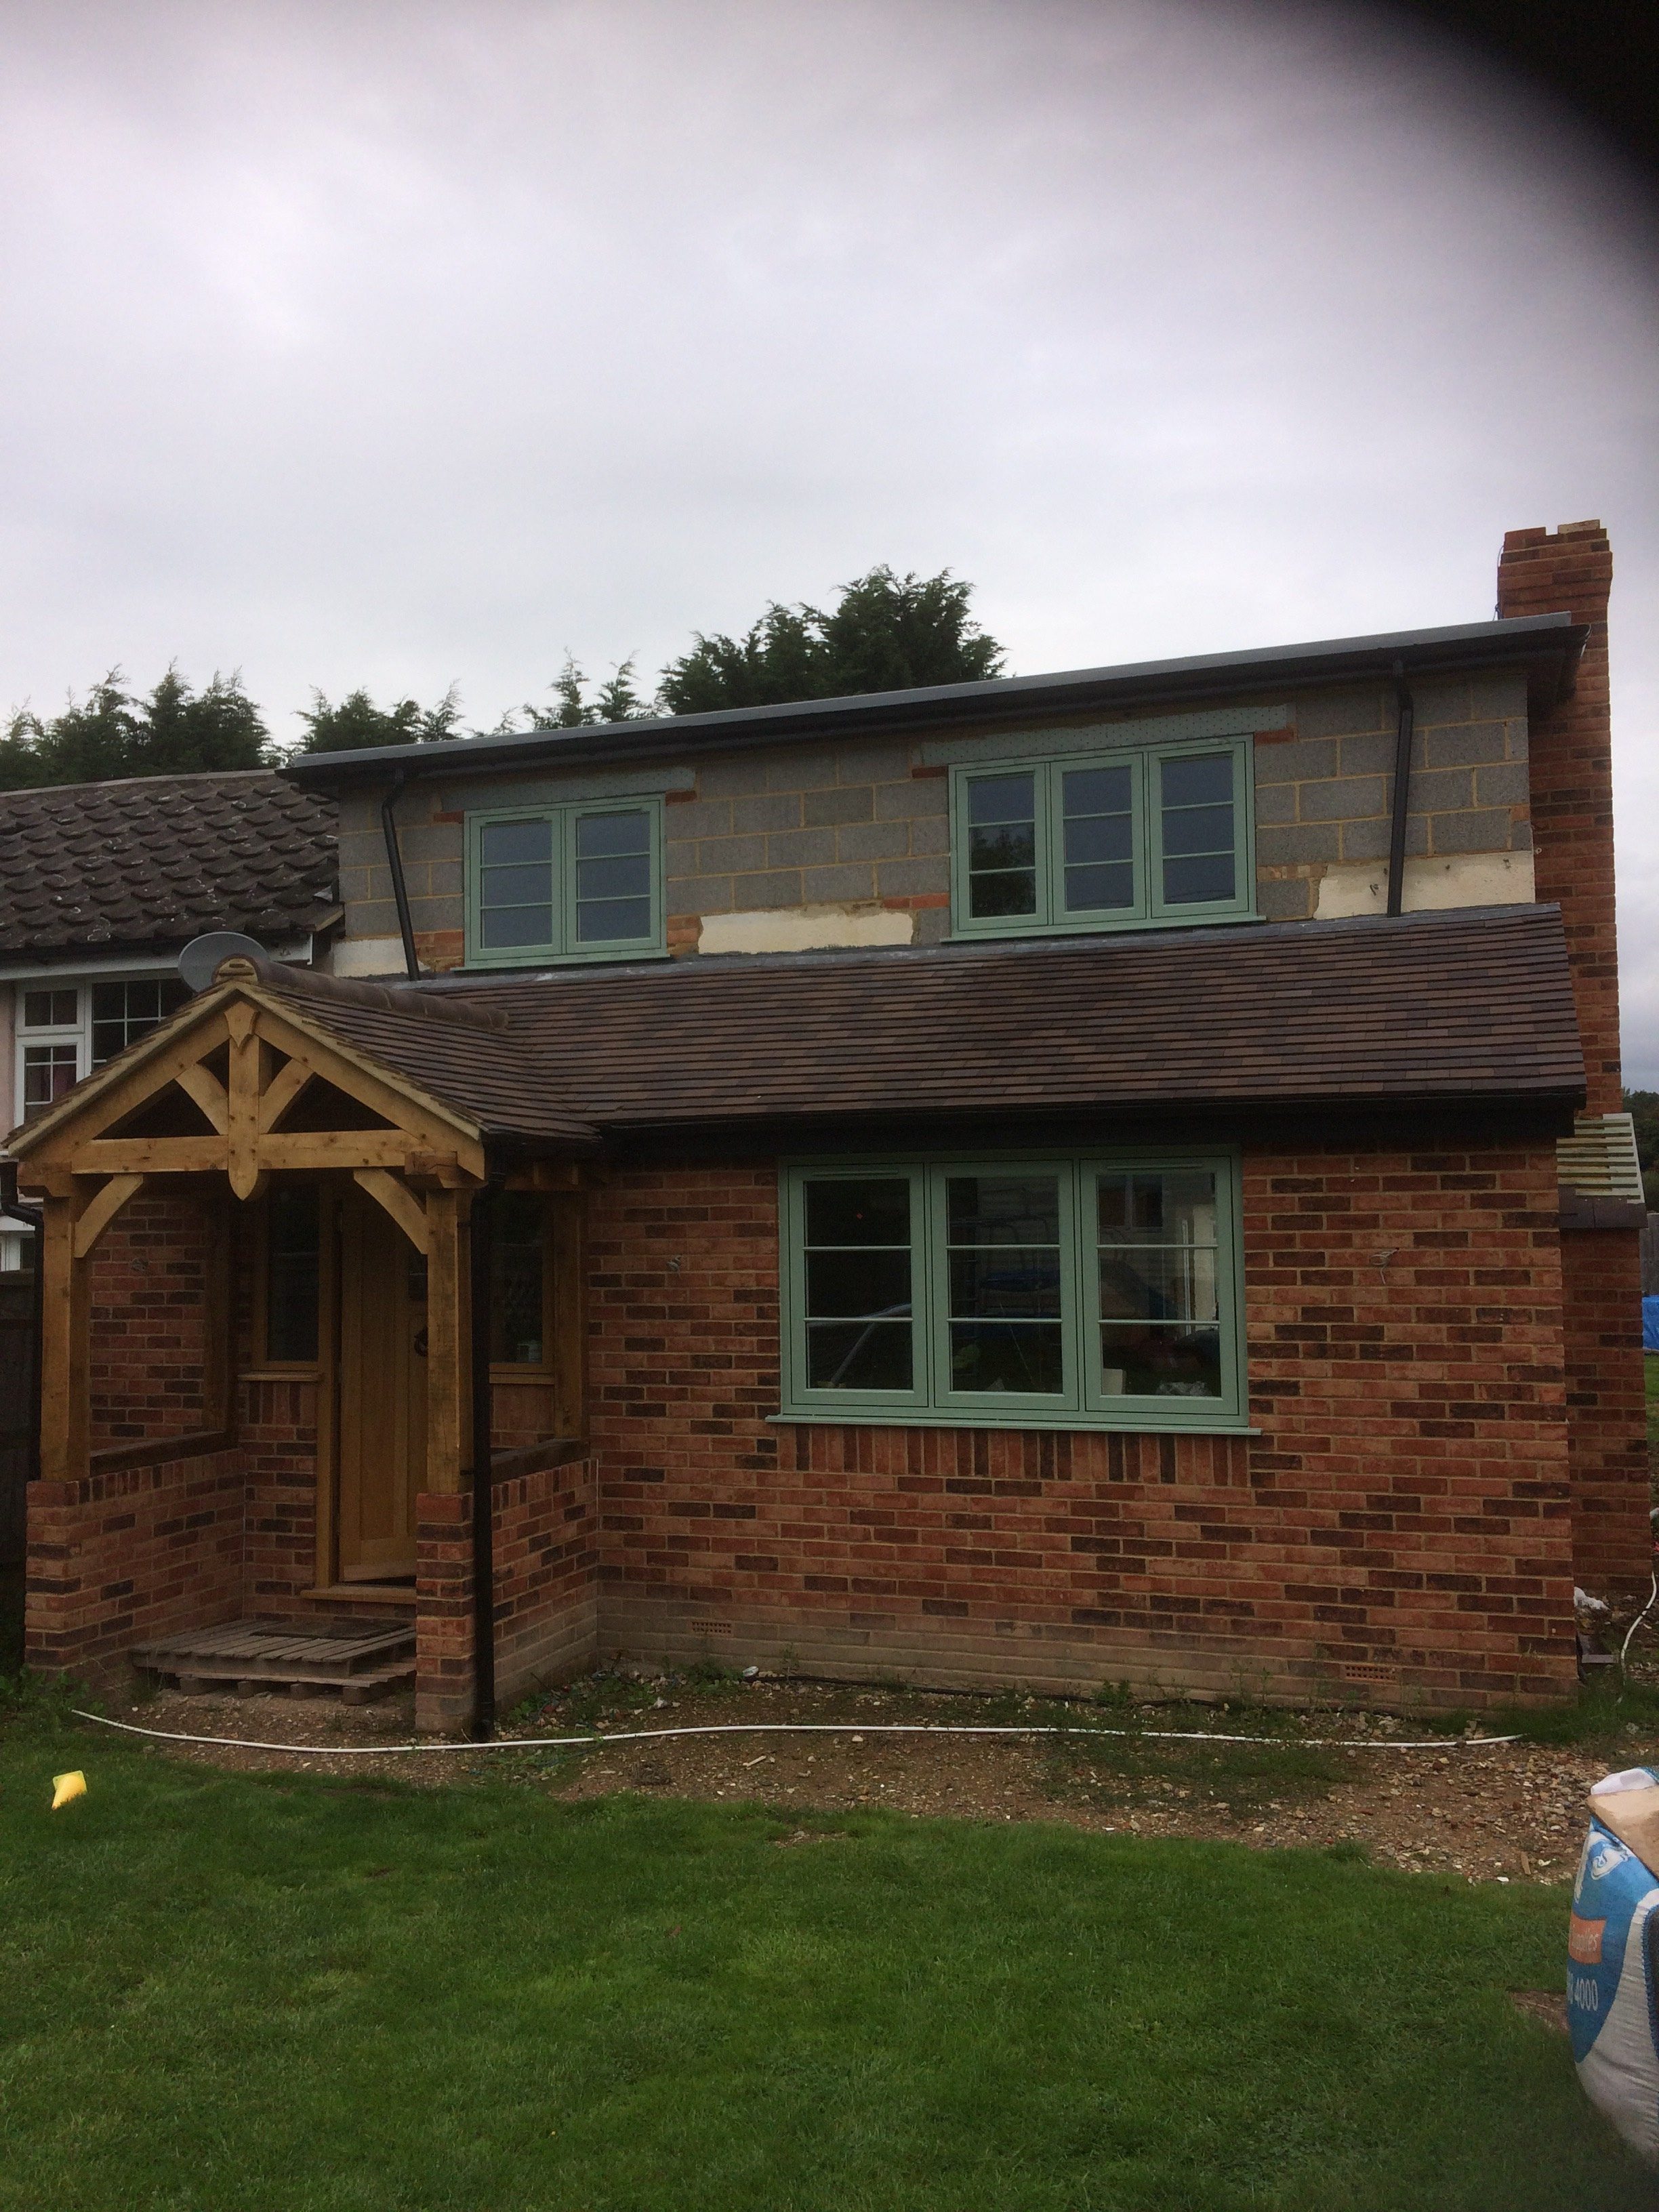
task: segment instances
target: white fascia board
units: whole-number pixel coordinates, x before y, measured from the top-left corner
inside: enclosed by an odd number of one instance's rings
[[[100,957],[78,950],[73,954],[28,962],[0,962],[0,982],[74,982],[123,976],[167,977],[177,974],[177,960],[162,955],[113,952]],[[314,940],[309,933],[279,941],[268,948],[268,957],[289,964],[309,965],[313,958]]]

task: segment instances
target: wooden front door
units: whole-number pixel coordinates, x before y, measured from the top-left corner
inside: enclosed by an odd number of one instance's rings
[[[339,1292],[337,1571],[341,1581],[392,1580],[413,1576],[416,1564],[415,1499],[423,1483],[426,1460],[427,1340],[426,1264],[383,1208],[361,1192],[350,1192],[342,1209]]]

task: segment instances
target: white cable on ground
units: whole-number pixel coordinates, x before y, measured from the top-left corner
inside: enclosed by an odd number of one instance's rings
[[[836,1733],[857,1736],[892,1734],[994,1736],[1067,1735],[1266,1745],[1285,1748],[1382,1749],[1400,1751],[1477,1749],[1520,1741],[1519,1735],[1443,1738],[1418,1741],[1377,1739],[1310,1739],[1193,1731],[1166,1731],[1096,1727],[1086,1724],[978,1724],[844,1723],[782,1723],[712,1724],[546,1738],[387,1745],[300,1745],[155,1730],[71,1708],[76,1717],[143,1737],[187,1744],[313,1756],[380,1756],[419,1753],[465,1753],[620,1744],[685,1737],[768,1733]]]
[[[1625,1674],[1627,1652],[1633,1637],[1659,1601],[1659,1551],[1656,1551],[1650,1595],[1647,1603],[1632,1623],[1621,1644],[1619,1660],[1621,1675]]]

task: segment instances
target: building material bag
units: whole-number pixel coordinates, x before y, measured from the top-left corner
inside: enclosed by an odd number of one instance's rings
[[[1591,1819],[1575,1887],[1568,1940],[1567,2009],[1573,2054],[1585,2094],[1647,2162],[1659,2166],[1659,1773],[1647,1767],[1608,1775],[1590,1791]]]

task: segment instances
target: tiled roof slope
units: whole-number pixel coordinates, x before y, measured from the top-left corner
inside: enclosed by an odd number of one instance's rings
[[[263,986],[292,1002],[296,1017],[315,1024],[464,1115],[485,1132],[522,1136],[581,1150],[598,1143],[598,1133],[556,1092],[518,1029],[499,1012],[413,987],[335,979],[262,961],[255,971]]]
[[[337,907],[335,816],[331,804],[265,771],[155,777],[0,793],[0,954],[20,957],[94,950],[126,951],[177,947],[207,929],[239,929],[267,943],[318,927]]]
[[[501,1093],[495,1127],[544,1130],[556,1112],[603,1131],[876,1116],[1448,1101],[1570,1103],[1582,1099],[1584,1079],[1560,915],[1554,907],[1510,907],[1338,923],[1265,926],[886,952],[716,959],[410,988],[439,1000],[506,1014],[504,1036],[447,1035],[441,1059],[431,1041],[410,1040],[427,1088],[462,1105],[453,1060],[515,1064],[514,1103]],[[326,979],[305,979],[308,1012],[375,1051],[356,1008],[330,1006]]]

